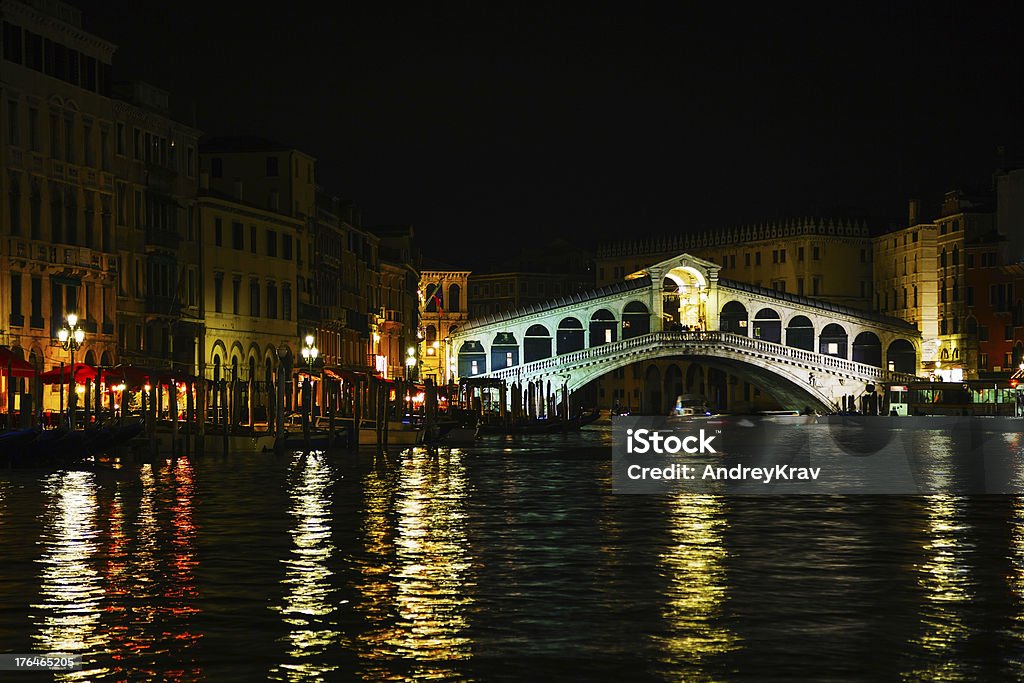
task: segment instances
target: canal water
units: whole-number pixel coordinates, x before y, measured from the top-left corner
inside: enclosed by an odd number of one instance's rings
[[[343,681],[568,679],[585,681],[1024,680],[1024,499],[1008,496],[632,496],[611,494],[610,430],[594,429],[573,435],[536,436],[460,450],[230,456],[137,463],[106,461],[90,471],[1,471],[0,482],[0,651],[22,653],[70,652],[84,655],[84,670],[58,674],[0,674],[2,680],[163,681]]]

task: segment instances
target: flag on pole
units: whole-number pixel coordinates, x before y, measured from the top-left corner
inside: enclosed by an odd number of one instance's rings
[[[432,297],[436,305],[438,313],[443,313],[443,300],[442,295],[443,293],[439,285],[434,291]]]

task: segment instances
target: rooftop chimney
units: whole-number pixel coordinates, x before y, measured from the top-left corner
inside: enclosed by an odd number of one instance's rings
[[[908,226],[913,226],[918,224],[918,201],[914,199],[909,200],[908,221]]]

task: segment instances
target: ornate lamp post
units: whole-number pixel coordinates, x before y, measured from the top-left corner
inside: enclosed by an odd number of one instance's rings
[[[415,347],[410,346],[407,350],[407,356],[405,360],[406,370],[406,380],[410,380],[415,379],[414,374],[414,369],[417,364],[416,351]]]
[[[66,317],[66,323],[58,332],[58,338],[63,349],[70,351],[70,365],[68,399],[68,423],[70,429],[74,429],[75,391],[75,352],[83,345],[85,334],[84,330],[77,325],[78,321],[77,314],[69,313]]]
[[[312,334],[307,334],[305,338],[305,344],[301,351],[301,355],[307,366],[307,375],[303,387],[303,427],[306,450],[309,450],[309,427],[311,411],[310,409],[311,393],[311,378],[319,353],[319,349],[314,345],[315,339]]]

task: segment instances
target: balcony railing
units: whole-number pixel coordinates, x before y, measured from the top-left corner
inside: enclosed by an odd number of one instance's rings
[[[180,311],[180,304],[176,297],[152,295],[147,295],[145,299],[145,307],[146,313],[175,316],[179,315]]]
[[[145,232],[145,245],[150,246],[169,249],[177,249],[181,237],[175,231],[152,228],[148,228]]]
[[[299,318],[302,319],[314,321],[320,321],[322,314],[321,310],[318,305],[300,302],[298,308]]]

